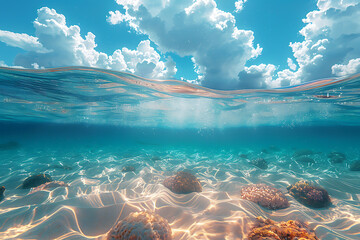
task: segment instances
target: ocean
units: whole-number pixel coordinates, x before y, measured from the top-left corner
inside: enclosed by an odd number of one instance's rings
[[[152,80],[125,73],[101,69],[78,67],[67,67],[39,70],[0,68],[0,186],[4,186],[0,204],[0,239],[108,239],[119,222],[122,228],[135,233],[122,235],[117,239],[130,239],[131,234],[141,239],[278,239],[254,236],[254,229],[259,226],[259,217],[279,223],[293,220],[303,224],[303,231],[317,236],[309,239],[360,239],[360,75],[331,79],[322,79],[286,88],[224,91],[214,90],[176,80]],[[160,219],[161,223],[131,225],[131,218],[144,211]],[[299,198],[290,188],[300,181],[306,181],[312,190]],[[31,179],[30,187],[25,187],[27,177],[43,175],[47,180]],[[277,194],[269,193],[268,186],[277,189]],[[250,185],[257,191],[245,192]],[[284,235],[282,239],[298,239]],[[48,187],[45,182],[57,184]],[[185,183],[179,185],[176,179]]]

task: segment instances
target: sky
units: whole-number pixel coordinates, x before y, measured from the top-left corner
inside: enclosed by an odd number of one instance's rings
[[[360,0],[354,0],[217,0],[107,0],[103,1],[91,0],[63,1],[47,0],[5,0],[0,9],[0,67],[45,68],[71,66],[88,66],[129,72],[143,77],[155,79],[178,79],[211,88],[224,90],[258,88],[271,88],[284,87],[322,78],[346,76],[360,72]]]

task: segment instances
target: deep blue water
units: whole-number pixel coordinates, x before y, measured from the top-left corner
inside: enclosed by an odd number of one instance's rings
[[[41,147],[45,145],[60,146],[89,145],[100,148],[106,146],[114,147],[122,145],[135,146],[161,147],[163,148],[180,146],[187,147],[192,146],[204,148],[232,148],[251,147],[258,150],[273,146],[285,148],[299,149],[314,148],[326,150],[332,149],[339,151],[345,150],[351,148],[360,149],[360,126],[306,126],[292,127],[270,126],[245,127],[218,129],[190,129],[147,127],[129,127],[106,125],[82,124],[83,123],[71,124],[47,123],[31,123],[1,122],[0,127],[0,142],[13,141],[19,142],[22,145],[32,147],[34,146]]]

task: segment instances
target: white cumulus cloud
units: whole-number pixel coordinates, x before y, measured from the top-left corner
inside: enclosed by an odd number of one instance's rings
[[[278,66],[270,64],[247,65],[250,59],[256,58],[262,53],[262,48],[254,42],[254,33],[250,30],[238,29],[235,18],[231,13],[220,10],[214,0],[115,0],[121,6],[121,10],[110,11],[106,20],[111,24],[126,24],[138,33],[147,35],[149,40],[141,41],[136,49],[120,48],[110,54],[96,51],[97,45],[94,34],[90,32],[82,36],[79,25],[68,26],[64,15],[58,13],[53,9],[45,7],[38,10],[38,16],[34,22],[35,32],[34,37],[27,34],[0,30],[0,40],[10,46],[24,49],[26,53],[18,55],[15,60],[14,65],[31,68],[52,67],[76,65],[99,67],[130,72],[144,77],[155,78],[171,78],[177,71],[175,62],[170,58],[164,59],[163,54],[174,53],[182,57],[190,56],[198,77],[190,82],[202,84],[207,87],[219,89],[260,88],[286,86],[321,78],[353,74],[360,71],[360,0],[317,0],[317,9],[308,13],[303,21],[305,26],[299,31],[304,40],[288,44],[294,53],[287,60],[288,69],[278,71]],[[235,0],[236,11],[241,11],[248,0]]]
[[[258,89],[265,88],[269,87],[272,83],[272,78],[276,70],[275,66],[271,64],[262,64],[258,65],[253,65],[249,67],[245,67],[245,69],[238,74],[240,80],[237,88],[242,89],[250,89],[254,88]]]
[[[152,1],[142,0],[131,1],[127,0],[117,0],[116,2],[126,10],[122,13],[118,11],[111,12],[107,20],[111,23],[116,23],[126,21],[130,27],[140,33],[148,35],[151,41],[155,43],[163,53],[168,52],[172,52],[182,56],[191,56],[197,72],[199,76],[199,80],[203,86],[220,89],[232,89],[242,85],[238,75],[244,68],[247,61],[260,55],[262,50],[258,45],[254,47],[254,36],[252,31],[239,29],[235,25],[236,21],[232,14],[218,9],[215,0],[156,0]]]
[[[80,27],[76,25],[71,26],[67,26],[65,16],[56,12],[56,10],[45,7],[38,10],[38,16],[34,22],[35,32],[35,36],[31,36],[26,34],[21,34],[4,31],[0,31],[0,41],[7,43],[8,45],[21,48],[27,51],[25,54],[19,54],[15,60],[15,65],[22,66],[28,68],[54,67],[74,65],[77,66],[83,66],[98,67],[131,72],[144,77],[157,78],[171,78],[176,72],[176,65],[170,57],[166,62],[161,60],[161,57],[151,45],[149,40],[141,41],[135,51],[127,48],[118,49],[111,55],[96,51],[95,35],[89,31],[83,39],[80,33]]]
[[[297,67],[296,65],[291,58],[288,58],[287,60],[288,66],[291,70],[295,71]]]
[[[10,46],[14,47],[18,47],[27,51],[32,51],[40,53],[45,53],[50,51],[45,48],[44,48],[42,44],[38,41],[38,38],[24,34],[15,33],[7,31],[0,30],[0,41],[5,43]]]
[[[355,58],[357,59],[352,59],[347,63],[349,64],[336,64],[333,66],[332,67],[332,73],[338,76],[344,76],[353,74],[358,73],[360,72],[360,58]]]
[[[0,67],[8,67],[5,63],[5,62],[0,60]]]
[[[124,21],[130,21],[131,19],[132,18],[128,15],[122,14],[120,11],[116,10],[115,12],[111,11],[108,13],[111,15],[107,17],[107,21],[112,24],[114,24],[112,25],[118,24]]]
[[[235,11],[237,12],[241,12],[239,11],[243,10],[244,6],[244,4],[248,1],[246,0],[239,0],[235,2]]]
[[[287,69],[277,73],[278,77],[275,81],[278,85],[286,86],[288,84],[297,84],[301,82],[334,76],[334,74],[338,76],[354,73],[359,70],[358,65],[358,60],[360,56],[360,2],[357,0],[318,0],[317,5],[319,9],[309,12],[304,20],[305,26],[300,30],[300,34],[304,37],[304,41],[298,42],[290,43],[296,62],[299,67],[296,72],[291,62],[288,66],[292,70]]]

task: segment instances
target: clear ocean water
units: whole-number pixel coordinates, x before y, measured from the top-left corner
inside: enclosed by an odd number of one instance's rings
[[[31,70],[0,68],[0,185],[6,188],[0,207],[0,239],[103,239],[117,221],[124,219],[129,213],[144,210],[154,212],[167,220],[172,230],[172,239],[246,239],[252,224],[258,216],[278,221],[296,220],[307,223],[319,239],[360,239],[360,172],[352,167],[360,158],[360,75],[336,79],[323,79],[288,88],[260,90],[216,91],[176,80],[153,80],[141,78],[130,74],[91,68],[69,67],[43,70]],[[284,193],[290,204],[286,209],[271,210],[242,198],[240,192],[245,185],[263,183],[278,189]],[[324,188],[329,194],[332,204],[323,208],[313,208],[302,204],[289,194],[287,187],[300,180],[306,180]],[[163,180],[179,171],[188,171],[199,179],[203,191],[179,195],[164,187]],[[36,191],[18,188],[28,176],[40,173],[49,174],[53,180],[62,181],[69,186]],[[253,164],[256,159],[263,159],[268,166],[264,167]],[[331,157],[334,152],[344,157],[337,161]],[[123,167],[133,167],[132,171],[123,171]]]

